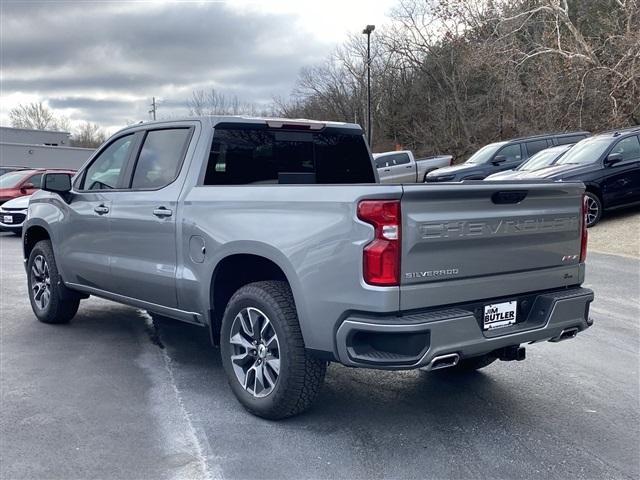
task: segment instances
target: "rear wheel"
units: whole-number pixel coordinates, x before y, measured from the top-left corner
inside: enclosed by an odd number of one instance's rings
[[[69,292],[63,285],[58,271],[50,241],[44,240],[37,243],[31,251],[27,265],[29,297],[32,309],[38,320],[44,323],[55,324],[68,323],[75,315],[79,306],[80,298]]]
[[[586,191],[585,194],[587,205],[587,210],[586,214],[587,220],[587,227],[592,227],[600,221],[602,214],[602,202],[596,193]]]
[[[242,405],[251,413],[268,419],[279,419],[299,414],[311,406],[318,394],[326,373],[326,363],[309,355],[305,348],[291,291],[287,283],[279,281],[264,281],[249,284],[239,289],[229,301],[222,321],[221,338],[222,362],[233,392]]]

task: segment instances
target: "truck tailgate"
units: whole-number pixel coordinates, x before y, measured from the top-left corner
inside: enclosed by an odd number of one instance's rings
[[[403,215],[400,310],[406,310],[502,297],[514,294],[562,287],[582,283],[584,268],[579,261],[581,238],[580,216],[584,186],[580,183],[514,182],[480,182],[472,181],[455,184],[404,185],[401,207]]]

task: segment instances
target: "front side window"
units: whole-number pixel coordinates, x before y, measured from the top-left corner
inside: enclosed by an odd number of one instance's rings
[[[32,184],[33,186],[32,188],[40,189],[41,188],[42,178],[42,174],[37,174],[32,176],[24,183]]]
[[[87,169],[81,187],[84,190],[105,190],[117,188],[121,172],[124,165],[129,156],[133,141],[133,134],[129,134],[114,141],[104,150],[100,154],[91,164]]]
[[[218,125],[215,129],[204,185],[279,184],[295,183],[300,184],[310,184],[371,183],[375,181],[368,151],[360,131],[348,131],[329,127],[320,132],[280,130],[267,128],[261,125],[223,126]]]
[[[521,155],[520,144],[512,144],[514,145],[509,145],[503,148],[498,152],[497,156],[503,156],[506,158],[506,162],[519,161],[522,159]]]
[[[149,131],[145,139],[137,161],[131,185],[132,189],[157,189],[168,185],[175,180],[179,172],[186,149],[190,134],[190,129],[184,128],[180,129],[168,129]]]
[[[410,163],[410,159],[408,155],[409,154],[403,153],[402,154],[398,154],[394,155],[394,161],[395,165],[403,165],[408,164]]]
[[[636,159],[640,158],[640,144],[637,136],[632,136],[621,140],[615,145],[610,154],[614,153],[618,153],[622,154],[623,161]]]

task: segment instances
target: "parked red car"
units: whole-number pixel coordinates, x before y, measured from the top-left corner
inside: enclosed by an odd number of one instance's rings
[[[59,169],[49,169],[40,168],[36,169],[27,169],[10,172],[0,176],[0,205],[11,199],[26,195],[30,195],[39,189],[41,185],[42,175],[46,172],[52,171],[66,173],[75,174],[75,170]]]

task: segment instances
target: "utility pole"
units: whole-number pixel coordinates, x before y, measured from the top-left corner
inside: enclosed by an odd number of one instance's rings
[[[367,137],[369,148],[372,148],[372,143],[371,106],[371,83],[370,70],[371,66],[370,45],[370,34],[375,30],[375,25],[367,25],[362,33],[367,35],[367,60],[366,58],[367,66]]]
[[[152,97],[151,110],[148,111],[148,113],[152,114],[152,117],[155,122],[156,119],[156,115],[157,105],[155,99],[155,97]]]

